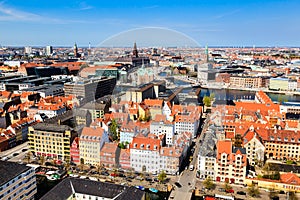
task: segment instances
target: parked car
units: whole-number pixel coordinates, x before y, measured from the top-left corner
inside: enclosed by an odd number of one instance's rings
[[[218,191],[223,192],[225,192],[225,189],[223,188],[219,188]]]
[[[148,177],[146,177],[145,180],[149,182],[153,181],[152,180],[152,178]]]
[[[179,188],[183,187],[182,186],[179,182],[175,182],[175,185]]]
[[[109,173],[107,171],[103,171],[102,170],[101,175],[108,176],[109,176]]]
[[[122,173],[119,173],[118,176],[121,177],[125,177],[127,176]]]
[[[227,189],[226,193],[234,193],[234,190],[232,189],[228,190]]]
[[[140,176],[137,176],[136,179],[138,180],[142,180],[140,181],[144,180],[144,178]]]
[[[115,177],[119,176],[115,173],[111,173],[110,176]]]
[[[246,192],[242,191],[237,191],[237,194],[242,195],[246,195]]]

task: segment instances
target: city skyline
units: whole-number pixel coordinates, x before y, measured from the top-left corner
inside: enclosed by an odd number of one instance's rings
[[[98,46],[111,37],[134,30],[140,30],[144,28],[155,27],[159,29],[173,31],[192,40],[198,45],[203,47],[207,44],[213,46],[300,46],[296,35],[300,28],[296,26],[300,20],[300,15],[297,11],[300,2],[279,0],[265,1],[224,1],[220,0],[208,1],[155,1],[142,1],[136,2],[131,0],[124,2],[116,0],[105,2],[81,1],[64,1],[38,2],[33,0],[25,2],[15,0],[0,2],[0,23],[4,29],[0,41],[1,46],[43,46],[47,45],[60,46],[70,46],[77,42],[78,46],[88,46],[89,42],[93,46]],[[131,44],[135,41],[139,44],[154,37],[151,32],[142,34],[138,41],[133,37],[124,37],[124,43]],[[172,35],[173,39],[177,37]]]

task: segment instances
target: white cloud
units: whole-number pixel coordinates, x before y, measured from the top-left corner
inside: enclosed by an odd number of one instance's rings
[[[41,20],[42,17],[39,15],[33,13],[27,12],[22,11],[7,7],[4,5],[4,1],[3,1],[1,2],[0,3],[0,21],[36,21]]]

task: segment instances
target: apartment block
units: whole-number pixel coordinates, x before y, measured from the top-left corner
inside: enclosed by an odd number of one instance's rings
[[[239,184],[244,184],[244,183],[246,176],[247,159],[246,154],[246,149],[244,148],[238,147],[234,147],[231,141],[218,141],[217,144],[217,161],[215,165],[215,171],[216,181],[221,182],[225,182]]]
[[[104,77],[100,79],[81,79],[75,82],[67,83],[64,84],[65,94],[66,96],[71,95],[75,95],[76,97],[80,97],[85,99],[87,101],[91,101],[95,99],[97,99],[106,95],[108,95],[112,94],[116,84],[116,78],[106,77]]]
[[[76,135],[69,126],[63,125],[52,124],[44,123],[39,123],[35,125],[30,127],[29,128],[28,138],[29,140],[29,147],[30,151],[34,153],[35,155],[49,157],[54,159],[65,160],[71,160],[70,154],[70,150],[71,144]]]
[[[100,152],[105,142],[109,142],[108,134],[104,129],[99,127],[95,128],[88,127],[84,127],[81,134],[79,139],[79,143],[80,159],[84,159],[83,160],[85,164],[98,165],[100,164]]]
[[[34,196],[37,192],[37,186],[34,168],[19,164],[11,162],[4,161],[0,161],[0,172],[1,176],[0,181],[0,199],[34,199]]]
[[[105,166],[109,168],[115,168],[119,166],[120,148],[119,148],[117,143],[105,143],[101,150],[100,155],[100,161],[101,165]]]

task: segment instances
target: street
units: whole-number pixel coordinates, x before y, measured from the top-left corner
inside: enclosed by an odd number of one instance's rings
[[[200,145],[200,141],[202,141],[204,135],[204,131],[205,131],[208,125],[208,119],[203,122],[205,123],[198,125],[202,127],[201,132],[201,134],[196,138],[195,143],[193,157],[192,161],[190,162],[190,166],[193,165],[195,169],[191,170],[190,170],[188,166],[187,167],[180,175],[177,182],[182,186],[180,187],[174,187],[174,190],[171,192],[170,199],[181,200],[187,200],[191,199],[194,190],[196,185],[196,181],[197,163],[197,157],[199,153]]]
[[[0,156],[2,160],[3,159],[6,157],[8,158],[8,161],[17,162],[20,160],[22,160],[27,153],[28,152],[23,150],[28,149],[28,142],[26,142],[17,146],[2,152],[0,152]],[[13,154],[14,154],[17,153],[18,155],[13,156]]]

